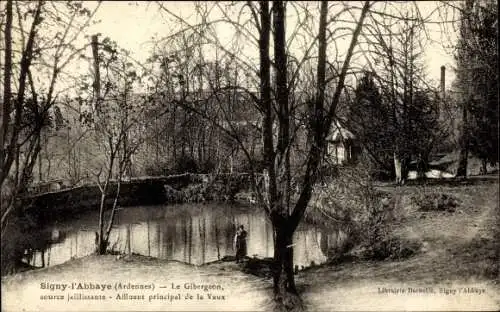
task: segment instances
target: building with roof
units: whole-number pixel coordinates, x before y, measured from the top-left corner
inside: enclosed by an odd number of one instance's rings
[[[337,121],[332,124],[332,128],[331,133],[327,139],[327,157],[331,162],[336,165],[348,165],[356,163],[362,150],[361,146],[353,133],[344,127],[340,125],[341,124]]]

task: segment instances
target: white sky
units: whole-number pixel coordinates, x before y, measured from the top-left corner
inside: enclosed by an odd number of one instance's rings
[[[111,2],[103,1],[96,17],[102,22],[89,29],[89,33],[100,33],[113,39],[122,47],[131,51],[133,56],[139,61],[144,61],[150,54],[151,44],[147,43],[155,36],[160,37],[168,35],[175,28],[180,26],[179,24],[168,20],[166,15],[161,13],[159,7],[156,3],[138,2]],[[439,81],[441,65],[445,65],[447,69],[447,85],[449,86],[454,76],[452,68],[454,64],[451,49],[445,50],[442,45],[452,43],[456,38],[456,34],[451,34],[451,42],[445,37],[437,25],[428,26],[431,37],[436,43],[430,44],[426,47],[424,58],[427,69],[428,77],[435,82]],[[193,1],[168,1],[163,4],[181,16],[194,21]],[[419,2],[418,5],[423,14],[430,12],[437,6],[435,2]],[[219,30],[221,35],[232,36],[228,26],[223,26],[227,28]],[[257,54],[256,50],[250,53]],[[290,9],[287,13],[293,12]]]
[[[160,38],[165,37],[180,29],[182,25],[160,9],[158,3],[137,1],[119,1],[115,2],[103,1],[95,17],[100,22],[86,30],[86,35],[101,33],[101,38],[108,37],[117,42],[120,47],[130,51],[133,58],[142,63],[151,55],[153,37]],[[430,85],[438,86],[440,74],[440,66],[444,64],[447,68],[447,86],[449,87],[454,78],[452,49],[444,49],[443,45],[454,45],[456,38],[456,33],[449,33],[445,36],[437,24],[430,24],[427,28],[433,42],[426,45],[424,58]],[[195,21],[194,1],[166,1],[162,4],[176,14],[192,23]],[[217,28],[217,34],[224,45],[234,37],[234,30],[226,24],[220,24]],[[238,56],[248,59],[257,59],[258,51],[256,47],[247,44],[238,52]],[[297,18],[290,4],[287,10],[287,35],[292,34]],[[86,61],[66,68],[68,71],[84,73],[89,73],[91,65]],[[418,6],[423,15],[427,15],[437,6],[437,2],[417,2]],[[344,5],[355,5],[359,7],[362,3],[350,1],[340,2],[330,2],[335,7],[328,13],[333,14]],[[300,57],[303,45],[307,45],[310,39],[296,40],[296,47],[293,51]],[[346,50],[351,38],[336,40],[338,51]],[[320,2],[307,2],[306,4],[313,12],[317,12]],[[337,22],[329,27],[331,31],[350,24]],[[91,9],[96,7],[97,2],[89,1],[83,4]],[[389,5],[399,6],[412,5],[411,3],[393,2]],[[334,44],[329,45],[329,54],[333,60]],[[313,36],[317,34],[317,25],[312,25]],[[313,24],[319,22],[316,14],[312,19]],[[85,40],[83,36],[77,46],[83,45]],[[212,20],[217,19],[217,13],[208,18]],[[90,46],[86,52],[87,56],[91,56]],[[383,6],[383,2],[377,2],[374,6]],[[229,17],[236,19],[236,15],[234,11]],[[228,2],[221,2],[222,6],[227,6]],[[59,82],[60,88],[65,82]],[[346,14],[347,19],[353,19]],[[214,3],[208,3],[209,7]],[[255,29],[253,35],[257,35]],[[256,70],[259,65],[255,64]],[[439,20],[436,16],[435,21]]]

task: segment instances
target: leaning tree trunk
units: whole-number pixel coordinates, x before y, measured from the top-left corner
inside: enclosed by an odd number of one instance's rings
[[[104,237],[104,213],[107,196],[106,197],[107,187],[101,194],[100,206],[99,217],[99,232],[95,232],[96,238],[96,253],[99,255],[103,255],[106,253],[107,247],[107,242],[105,238]]]

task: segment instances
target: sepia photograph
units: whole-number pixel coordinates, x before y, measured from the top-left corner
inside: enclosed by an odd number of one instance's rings
[[[498,6],[495,0],[417,1],[90,1],[5,0],[0,2],[0,119],[1,311],[294,311],[500,311],[500,272]]]

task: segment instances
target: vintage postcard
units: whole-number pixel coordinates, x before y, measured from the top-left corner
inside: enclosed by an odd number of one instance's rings
[[[24,1],[0,1],[1,124],[0,141],[2,311],[486,311],[500,310],[499,244],[500,234],[498,135],[498,8],[494,0],[430,1]]]

